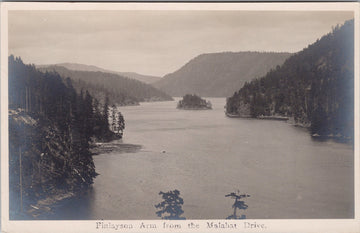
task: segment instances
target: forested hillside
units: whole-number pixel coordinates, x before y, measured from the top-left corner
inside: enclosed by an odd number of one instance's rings
[[[103,102],[106,96],[108,96],[111,104],[124,105],[132,105],[147,101],[160,101],[173,100],[170,96],[148,84],[143,83],[139,81],[121,76],[116,74],[97,71],[88,71],[70,70],[62,66],[45,66],[47,67],[38,68],[43,71],[55,71],[63,77],[70,77],[73,81],[74,88],[79,92],[82,90],[88,90],[91,95]]]
[[[59,64],[45,65],[37,65],[38,68],[45,68],[49,66],[59,66],[64,67],[70,70],[85,71],[92,71],[96,72],[98,71],[106,73],[110,73],[117,74],[121,76],[137,80],[148,84],[153,83],[161,79],[161,77],[148,75],[139,74],[134,72],[121,72],[104,69],[96,66],[74,63],[57,63]]]
[[[45,209],[42,203],[50,204],[71,197],[85,190],[93,183],[93,179],[96,175],[95,168],[90,150],[90,142],[94,139],[105,141],[122,137],[109,130],[108,118],[109,106],[105,100],[105,106],[101,105],[87,92],[76,92],[70,79],[62,79],[59,74],[49,72],[43,73],[39,71],[32,65],[25,65],[20,58],[10,56],[8,77],[9,83],[9,167],[10,197],[10,218],[18,217],[20,212],[30,214],[36,218],[38,211],[48,210],[48,205]]]
[[[139,74],[135,72],[115,72],[118,74],[122,76],[137,80],[145,83],[150,84],[154,83],[162,79],[161,78],[161,77],[156,76],[148,75]]]
[[[319,40],[289,58],[282,66],[272,70],[265,76],[245,84],[240,90],[235,93],[232,97],[228,98],[226,107],[227,113],[237,115],[251,115],[252,117],[277,115],[293,117],[296,123],[310,126],[312,135],[321,135],[342,137],[349,138],[353,138],[354,122],[354,20],[344,22],[344,25],[335,27],[332,32],[324,36]]]
[[[183,96],[189,93],[195,94],[206,97],[229,97],[246,82],[258,77],[265,75],[270,69],[282,64],[292,54],[288,53],[256,52],[225,52],[221,53],[212,53],[199,55],[190,61],[178,70],[173,73],[167,74],[159,81],[152,84],[158,88],[173,96]]]

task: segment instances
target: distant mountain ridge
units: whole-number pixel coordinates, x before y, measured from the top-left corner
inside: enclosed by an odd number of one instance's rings
[[[148,75],[139,74],[135,72],[121,72],[104,69],[93,65],[89,65],[76,63],[56,63],[58,64],[39,65],[35,65],[39,68],[43,68],[51,66],[60,66],[70,70],[85,71],[90,71],[95,72],[99,71],[100,72],[117,74],[131,79],[135,79],[142,82],[149,84],[153,83],[161,79],[161,77]]]
[[[134,72],[116,72],[117,74],[133,79],[135,79],[142,82],[149,84],[151,84],[160,80],[161,80],[161,77],[148,75],[145,75]]]
[[[186,94],[197,94],[206,97],[226,97],[230,96],[237,90],[242,87],[245,82],[263,76],[271,69],[283,64],[288,57],[290,57],[291,53],[259,52],[224,52],[220,53],[212,53],[202,54],[194,58],[178,70],[172,73],[166,75],[160,80],[152,84],[172,96],[182,96]]]
[[[138,102],[157,101],[163,101],[172,100],[171,96],[157,89],[149,84],[144,83],[137,80],[121,76],[117,74],[100,71],[83,71],[66,69],[64,66],[50,65],[48,66],[38,67],[39,70],[45,72],[57,72],[64,78],[68,77],[72,80],[73,85],[78,92],[88,90],[92,96],[101,101],[103,101],[107,95],[112,103],[119,105],[132,105],[140,103]],[[93,70],[93,67],[85,67],[89,70]]]

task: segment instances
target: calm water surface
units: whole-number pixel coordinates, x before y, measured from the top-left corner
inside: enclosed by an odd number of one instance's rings
[[[120,107],[126,121],[126,126],[123,143],[141,145],[143,149],[130,153],[115,152],[94,156],[97,172],[101,174],[96,178],[92,191],[89,196],[71,207],[66,214],[77,213],[78,218],[97,219],[158,219],[154,205],[161,201],[159,191],[179,190],[184,201],[183,216],[189,219],[224,219],[232,213],[233,200],[224,196],[237,190],[252,195],[244,201],[250,206],[245,212],[237,211],[251,218],[352,218],[354,202],[353,187],[353,150],[351,146],[330,141],[321,142],[313,140],[305,129],[292,126],[284,122],[264,120],[229,118],[225,117],[224,112],[225,98],[210,99],[213,105],[214,110],[195,111],[177,110],[175,101],[165,102],[144,103],[139,106]]]

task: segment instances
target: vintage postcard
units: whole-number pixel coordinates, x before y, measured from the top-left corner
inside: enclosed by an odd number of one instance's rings
[[[359,232],[359,3],[33,3],[1,3],[1,230],[7,233],[30,232]]]

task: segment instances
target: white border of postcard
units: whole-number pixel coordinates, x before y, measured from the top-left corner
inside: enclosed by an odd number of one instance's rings
[[[346,3],[342,2],[322,3],[53,3],[9,2],[5,3],[1,2],[1,9],[1,131],[1,230],[6,233],[43,232],[113,232],[317,232],[338,232],[351,233],[360,232],[360,224],[359,191],[360,187],[359,172],[360,165],[359,160],[359,108],[360,104],[359,87],[359,19],[360,3]],[[182,221],[146,220],[137,220],[125,221],[117,220],[107,221],[102,221],[112,227],[105,229],[98,227],[100,220],[78,221],[9,221],[9,204],[8,199],[9,195],[8,182],[8,87],[7,77],[8,57],[8,10],[175,10],[232,10],[247,11],[251,10],[264,11],[353,11],[355,19],[355,135],[355,157],[354,161],[355,171],[355,219],[304,219],[300,220],[294,219],[270,220],[266,219],[236,220],[186,220]],[[208,228],[209,222],[222,223],[228,226],[236,224],[236,227],[218,228]],[[158,228],[139,229],[142,223],[151,225]],[[163,228],[163,224],[177,224],[179,228]],[[246,227],[245,222],[253,225]],[[189,225],[194,226],[189,229]]]

